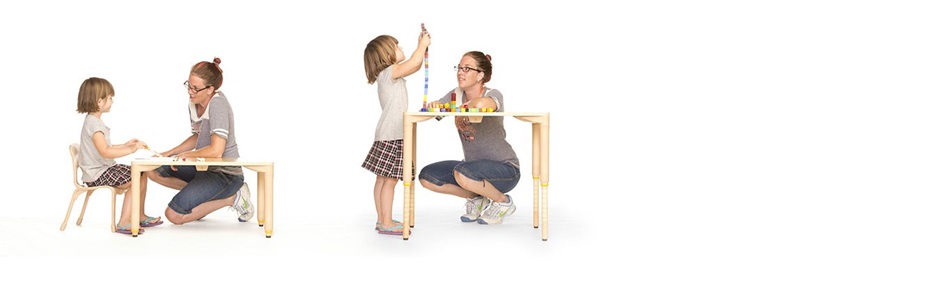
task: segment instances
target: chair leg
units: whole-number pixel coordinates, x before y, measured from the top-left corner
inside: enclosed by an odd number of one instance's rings
[[[73,194],[70,201],[66,215],[62,224],[61,225],[60,230],[63,232],[65,228],[71,213],[71,210],[75,201],[78,197],[82,190],[76,189]]]
[[[78,226],[80,226],[84,216],[87,206],[89,200],[94,191],[92,190],[91,190],[86,192],[86,196],[84,202],[81,212],[76,224]]]

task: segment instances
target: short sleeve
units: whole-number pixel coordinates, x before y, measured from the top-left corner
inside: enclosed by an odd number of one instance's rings
[[[209,104],[209,116],[211,132],[225,139],[229,139],[230,123],[230,116],[232,113],[231,107],[228,101],[222,97],[214,97]]]
[[[100,132],[107,133],[108,131],[108,127],[101,121],[88,121],[88,122],[84,124],[83,128],[86,135],[90,135],[91,136],[95,134],[96,132]],[[106,144],[110,144],[112,143],[108,143]]]
[[[496,111],[500,112],[504,112],[503,97],[502,93],[498,90],[497,89],[493,89],[486,95],[491,98],[495,101],[495,103],[497,108]]]
[[[192,118],[193,108],[194,110],[194,104],[189,104],[188,106],[188,110],[189,120],[191,127],[191,133],[195,135],[199,134],[200,128],[200,122]]]

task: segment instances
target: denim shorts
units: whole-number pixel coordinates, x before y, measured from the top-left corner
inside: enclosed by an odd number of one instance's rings
[[[233,195],[241,188],[244,183],[244,175],[233,175],[220,172],[201,171],[197,171],[194,166],[176,166],[177,171],[173,171],[169,166],[162,166],[155,170],[161,175],[165,177],[173,177],[187,182],[186,186],[176,194],[168,204],[169,208],[180,214],[190,214],[194,208],[202,204],[210,201],[228,198]]]
[[[428,181],[438,186],[446,184],[459,185],[454,176],[454,171],[458,171],[462,175],[470,179],[477,181],[488,181],[497,189],[502,193],[506,193],[514,189],[520,179],[520,169],[510,163],[487,160],[463,161],[447,160],[431,164],[423,167],[419,174],[419,179]]]

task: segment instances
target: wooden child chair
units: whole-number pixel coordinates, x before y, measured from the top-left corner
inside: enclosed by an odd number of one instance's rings
[[[128,189],[121,189],[110,186],[99,186],[87,187],[82,181],[81,183],[78,175],[79,171],[78,162],[79,144],[74,143],[74,144],[69,145],[69,149],[72,161],[72,171],[73,183],[75,187],[65,218],[60,228],[62,232],[65,228],[75,201],[82,193],[86,193],[85,200],[79,217],[76,223],[77,226],[81,225],[83,218],[90,196],[95,190],[102,189],[108,189],[112,191],[112,215],[111,228],[113,232],[116,230],[115,212],[116,200],[116,196],[125,193]]]

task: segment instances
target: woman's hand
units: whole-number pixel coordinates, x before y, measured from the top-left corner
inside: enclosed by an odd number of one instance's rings
[[[184,153],[179,154],[175,155],[170,151],[165,151],[167,152],[162,153],[163,157],[173,157],[173,161],[184,161],[185,158]],[[175,165],[169,165],[170,169],[173,171],[178,171]]]
[[[468,107],[475,108],[492,108],[495,110],[497,110],[494,99],[490,97],[480,97],[471,100],[463,104],[463,105],[467,105]]]

